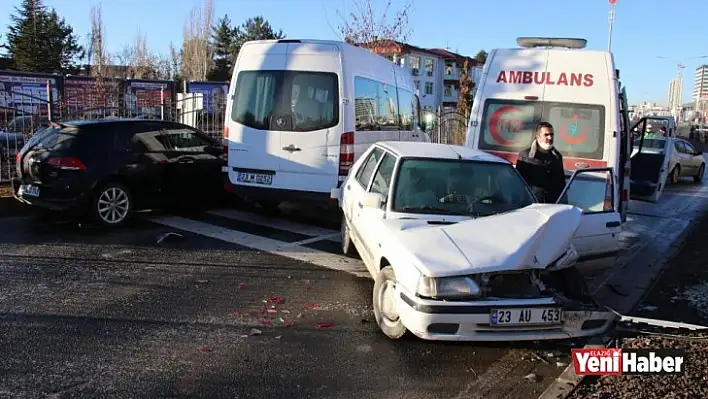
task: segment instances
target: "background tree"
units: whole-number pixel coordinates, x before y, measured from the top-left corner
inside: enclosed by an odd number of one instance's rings
[[[261,16],[257,16],[252,18],[247,19],[241,26],[236,28],[235,33],[234,50],[233,57],[234,61],[244,43],[256,40],[275,40],[287,38],[286,37],[282,30],[275,31],[268,21]]]
[[[220,19],[212,34],[213,45],[216,50],[216,55],[215,66],[211,75],[214,80],[224,81],[229,80],[233,71],[234,64],[239,51],[245,42],[257,40],[271,40],[284,39],[286,36],[282,30],[275,30],[267,20],[261,16],[258,16],[248,19],[239,26],[232,27],[229,19],[225,16],[224,18]]]
[[[484,65],[486,62],[488,54],[485,50],[480,50],[476,55],[474,58],[480,65]]]
[[[229,73],[233,62],[232,57],[236,52],[235,45],[238,35],[238,28],[233,27],[227,14],[217,22],[217,25],[213,27],[212,40],[214,51],[214,66],[209,74],[209,80],[221,81],[225,81],[230,78]]]
[[[5,48],[12,59],[15,68],[21,71],[55,73],[71,73],[77,71],[76,65],[77,59],[83,57],[84,49],[79,44],[72,27],[68,25],[64,19],[59,17],[55,10],[48,11],[41,0],[23,0],[21,7],[15,7],[15,14],[11,15],[11,23],[8,30]]]
[[[213,5],[212,0],[206,0],[202,9],[196,7],[191,11],[190,16],[184,27],[183,34],[182,59],[182,66],[181,70],[184,79],[191,80],[207,80],[207,76],[213,65],[214,52],[211,40],[211,35],[213,19]]]
[[[471,66],[470,59],[465,60],[463,68],[460,72],[459,87],[460,87],[459,94],[459,99],[457,108],[459,113],[467,117],[468,117],[472,107],[474,90],[474,82],[469,72]]]
[[[125,46],[115,57],[118,62],[123,68],[123,73],[121,78],[126,79],[157,79],[158,65],[159,57],[151,52],[148,47],[146,36],[139,30],[136,34],[133,43]]]
[[[375,53],[385,55],[388,41],[407,42],[412,30],[409,26],[409,17],[411,12],[412,4],[410,0],[394,13],[393,17],[389,19],[389,13],[391,6],[391,0],[388,0],[385,7],[381,13],[375,11],[371,0],[352,0],[353,9],[350,13],[336,11],[341,20],[338,30],[344,41],[353,44],[366,44],[366,48]]]
[[[91,7],[91,32],[90,37],[91,47],[89,50],[89,65],[91,76],[104,77],[106,72],[105,69],[110,63],[110,56],[107,52],[105,38],[105,26],[102,17],[102,10],[100,5]]]

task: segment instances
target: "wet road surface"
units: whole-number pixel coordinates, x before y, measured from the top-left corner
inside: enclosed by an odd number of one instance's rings
[[[562,370],[555,362],[567,363],[567,346],[552,344],[450,344],[409,339],[392,342],[380,334],[371,314],[372,281],[364,277],[360,261],[338,255],[337,222],[314,220],[310,217],[266,218],[250,212],[225,209],[186,215],[146,215],[124,229],[110,231],[28,218],[0,218],[0,350],[0,396],[35,397],[46,395],[138,398],[175,396],[259,398],[311,397],[318,398],[380,397],[395,398],[509,398],[538,396]],[[658,204],[635,204],[627,242],[660,240],[706,206],[708,195],[700,186],[682,182]],[[176,231],[184,236],[156,243],[158,235]],[[660,230],[656,229],[658,219],[670,220]],[[523,379],[533,372],[536,381]]]

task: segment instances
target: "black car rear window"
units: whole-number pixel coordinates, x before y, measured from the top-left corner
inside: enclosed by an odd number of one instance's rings
[[[59,128],[51,127],[43,131],[34,144],[33,142],[31,146],[52,151],[61,151],[70,148],[72,144],[75,140],[79,132],[79,130],[74,127]]]

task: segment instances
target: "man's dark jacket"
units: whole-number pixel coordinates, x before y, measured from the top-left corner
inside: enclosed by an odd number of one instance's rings
[[[539,202],[544,203],[555,203],[565,187],[566,183],[562,155],[554,148],[549,150],[545,150],[539,146],[535,139],[530,147],[521,151],[518,155],[516,167],[520,174],[530,186]]]

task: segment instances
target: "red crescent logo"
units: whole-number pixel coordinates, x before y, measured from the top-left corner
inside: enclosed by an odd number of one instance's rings
[[[586,126],[583,130],[581,134],[575,137],[570,136],[567,131],[567,122],[562,124],[560,129],[561,135],[563,139],[567,144],[572,145],[579,145],[585,141],[589,132],[589,128]]]
[[[520,109],[514,106],[503,106],[498,109],[491,115],[489,123],[490,133],[493,139],[498,143],[502,145],[510,146],[518,142],[514,140],[508,140],[501,136],[501,134],[498,129],[498,122],[501,117],[508,112],[521,111]]]

